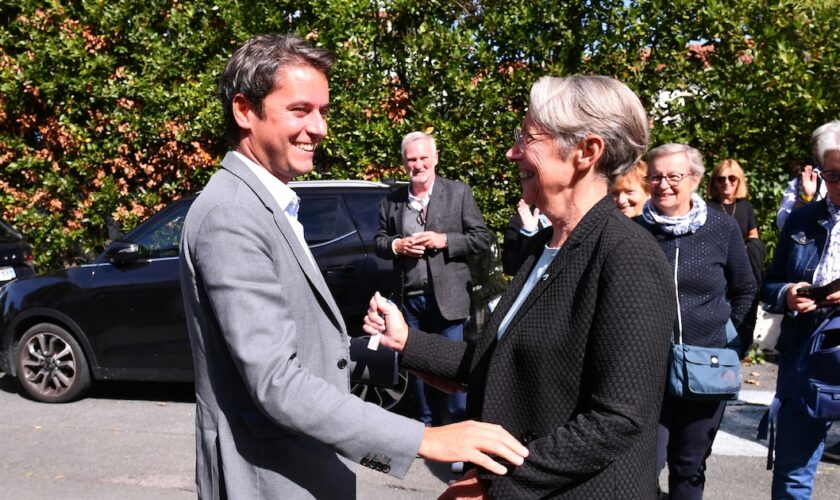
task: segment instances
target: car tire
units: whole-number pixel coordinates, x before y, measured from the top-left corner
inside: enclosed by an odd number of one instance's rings
[[[25,391],[36,400],[49,403],[62,403],[71,401],[83,395],[91,385],[91,379],[89,369],[84,353],[75,338],[64,329],[56,325],[48,323],[39,323],[28,329],[22,336],[18,345],[16,360],[18,377]]]
[[[385,409],[391,411],[397,411],[409,391],[409,374],[401,369],[398,374],[397,385],[390,387],[383,387],[358,383],[353,383],[351,387],[351,393],[367,402],[372,403]]]

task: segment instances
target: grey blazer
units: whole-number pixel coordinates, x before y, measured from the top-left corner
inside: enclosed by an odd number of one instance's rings
[[[467,257],[488,250],[493,237],[484,222],[471,190],[466,184],[437,176],[434,183],[433,194],[427,208],[426,230],[445,233],[447,237],[447,249],[427,251],[431,281],[437,304],[442,316],[448,320],[466,319],[470,313],[470,295],[472,283]],[[394,239],[403,237],[403,215],[408,199],[408,186],[393,192],[381,202],[379,215],[380,223],[375,239],[375,254],[386,259],[395,259],[393,290],[402,290],[404,260],[412,257],[395,256],[391,246]]]
[[[313,266],[280,207],[261,182],[235,155],[229,153],[190,209],[184,224],[181,252],[181,282],[196,373],[196,477],[199,498],[286,499],[355,497],[355,462],[402,478],[417,454],[423,433],[423,424],[390,413],[349,394],[348,339],[344,322],[319,270]]]

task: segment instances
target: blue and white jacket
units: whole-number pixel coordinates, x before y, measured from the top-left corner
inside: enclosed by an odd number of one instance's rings
[[[796,357],[812,332],[826,318],[829,308],[820,308],[810,313],[797,313],[788,309],[786,302],[786,293],[789,287],[798,282],[812,283],[815,271],[827,243],[829,216],[827,203],[824,199],[793,210],[785,223],[770,267],[761,290],[761,300],[765,304],[764,309],[771,313],[784,314],[779,339],[775,348],[783,355],[792,359]]]

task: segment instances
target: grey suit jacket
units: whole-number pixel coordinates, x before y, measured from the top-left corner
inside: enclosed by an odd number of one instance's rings
[[[190,209],[184,224],[181,253],[181,281],[196,373],[196,429],[197,451],[196,477],[199,498],[355,498],[355,462],[403,478],[416,455],[423,435],[423,424],[390,413],[349,394],[348,341],[345,325],[319,270],[313,266],[278,204],[254,174],[230,152]]]
[[[467,257],[488,250],[493,237],[484,222],[471,190],[466,184],[437,176],[434,183],[433,194],[427,207],[426,230],[444,233],[447,237],[447,249],[427,251],[425,257],[428,261],[432,285],[437,304],[442,316],[448,320],[466,319],[470,313],[470,295],[472,283]],[[381,202],[379,215],[380,225],[375,238],[375,251],[378,256],[387,259],[395,259],[395,277],[394,290],[402,290],[404,262],[411,257],[395,256],[391,246],[394,239],[403,237],[403,215],[408,199],[408,186],[392,193]]]

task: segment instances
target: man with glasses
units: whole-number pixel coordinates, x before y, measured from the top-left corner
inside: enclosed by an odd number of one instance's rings
[[[400,291],[403,308],[408,324],[423,331],[439,333],[448,338],[462,340],[464,323],[470,312],[471,275],[466,260],[468,256],[489,250],[492,235],[485,225],[470,188],[466,184],[436,176],[435,168],[439,160],[434,137],[419,131],[406,134],[401,145],[402,160],[409,177],[409,185],[393,192],[381,203],[379,215],[380,226],[375,239],[375,251],[380,257],[394,260],[394,290]],[[442,420],[437,408],[441,394],[417,380],[415,388],[423,422],[428,426],[440,425]],[[465,411],[466,396],[462,391],[449,395],[447,403],[450,421],[462,421]]]

